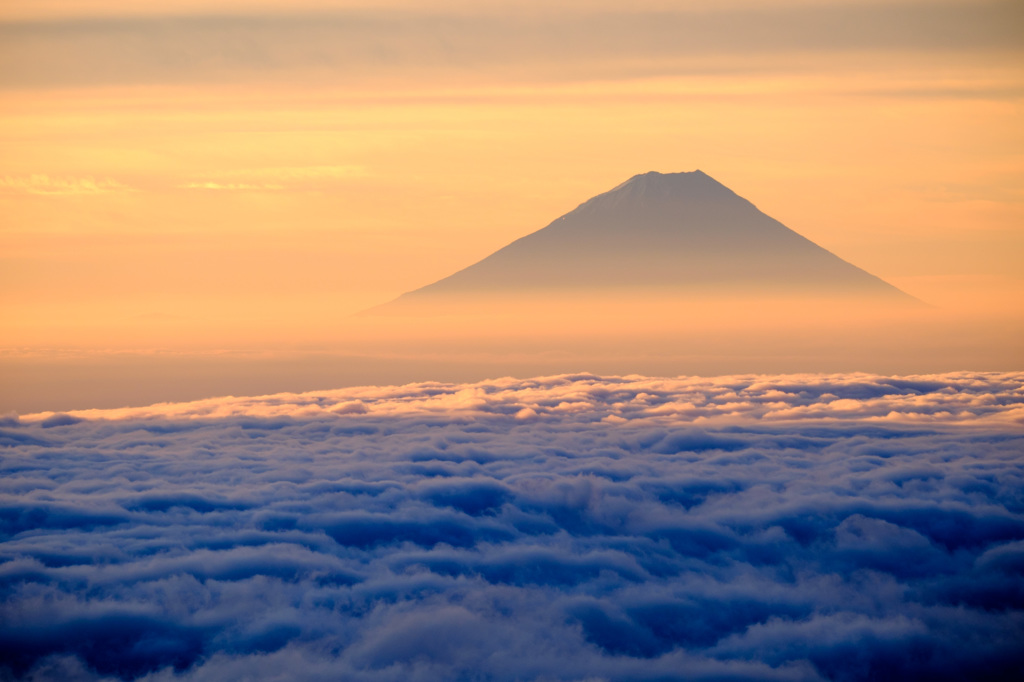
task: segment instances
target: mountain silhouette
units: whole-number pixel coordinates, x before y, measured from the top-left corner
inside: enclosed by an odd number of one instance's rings
[[[419,305],[471,296],[479,301],[488,297],[585,294],[620,293],[651,288],[682,296],[723,295],[850,296],[877,298],[893,302],[917,302],[911,296],[821,247],[783,225],[705,173],[697,171],[665,174],[653,172],[637,175],[613,189],[596,196],[544,228],[518,239],[478,262],[443,279],[403,295],[368,312],[398,315]]]

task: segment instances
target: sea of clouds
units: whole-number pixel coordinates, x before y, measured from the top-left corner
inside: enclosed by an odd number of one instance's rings
[[[947,680],[1024,679],[1024,373],[957,373],[895,378],[861,374],[660,379],[577,375],[456,385],[430,383],[6,418],[0,426],[0,679],[53,680]]]

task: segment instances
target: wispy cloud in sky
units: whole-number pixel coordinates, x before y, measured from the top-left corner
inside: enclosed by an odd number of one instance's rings
[[[270,184],[266,183],[262,184],[240,183],[222,183],[207,181],[203,182],[191,182],[181,185],[182,188],[189,189],[216,190],[240,191],[253,190],[282,190],[285,186],[278,184]]]
[[[131,188],[115,180],[108,178],[78,177],[54,177],[44,174],[33,174],[26,176],[8,176],[0,177],[0,191],[9,191],[32,194],[47,195],[87,195],[130,190]]]
[[[179,186],[186,189],[221,190],[258,190],[319,189],[347,179],[365,177],[367,173],[366,169],[358,166],[348,166],[331,165],[327,166],[305,166],[260,168],[244,169],[217,173],[215,179],[187,182]]]
[[[0,87],[41,87],[109,84],[291,78],[304,71],[346,81],[387,78],[411,81],[425,73],[447,72],[516,81],[552,81],[608,79],[736,69],[759,70],[796,66],[800,61],[765,62],[765,56],[890,53],[890,59],[904,59],[908,53],[1019,52],[1022,14],[1015,2],[870,4],[866,3],[757,6],[671,10],[666,8],[517,10],[508,6],[477,9],[361,9],[281,14],[232,14],[165,17],[117,17],[0,23]]]
[[[960,373],[909,377],[863,375],[743,376],[662,380],[581,375],[224,399],[132,410],[8,417],[2,425],[0,587],[0,650],[11,673],[36,679],[254,679],[449,680],[471,675],[481,679],[721,680],[1008,679],[1024,670],[1024,602],[1019,580],[1024,548],[1023,375]]]

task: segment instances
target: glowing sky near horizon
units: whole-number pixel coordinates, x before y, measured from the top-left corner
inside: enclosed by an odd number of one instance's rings
[[[702,169],[788,226],[859,266],[938,306],[980,308],[1018,317],[1024,294],[1024,129],[1020,120],[1024,83],[1024,14],[1016,3],[681,2],[599,3],[226,2],[133,3],[131,10],[100,0],[6,4],[0,11],[0,298],[3,349],[92,348],[215,348],[331,340],[338,318],[449,274],[533,230],[638,172]]]

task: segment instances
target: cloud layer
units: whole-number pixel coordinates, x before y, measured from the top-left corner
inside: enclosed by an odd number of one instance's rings
[[[115,16],[103,18],[0,22],[0,88],[47,87],[292,78],[314,74],[351,83],[371,78],[420,80],[427,74],[486,74],[484,80],[557,82],[700,72],[710,68],[706,58],[730,55],[748,68],[764,71],[766,56],[814,53],[820,56],[845,52],[886,51],[891,56],[908,51],[954,53],[1019,49],[1020,10],[1016,3],[997,0],[985,2],[919,3],[813,3],[707,8],[608,8],[545,6],[518,10],[510,4],[487,8],[435,10],[355,9],[287,14],[218,14],[187,16]],[[737,68],[737,63],[712,63],[716,70]]]
[[[7,417],[0,427],[4,455],[0,475],[0,659],[13,679],[674,680],[1005,679],[1024,672],[1024,374],[955,374],[894,378],[859,374],[661,379],[577,375],[459,385],[434,383],[161,405],[146,408]]]

